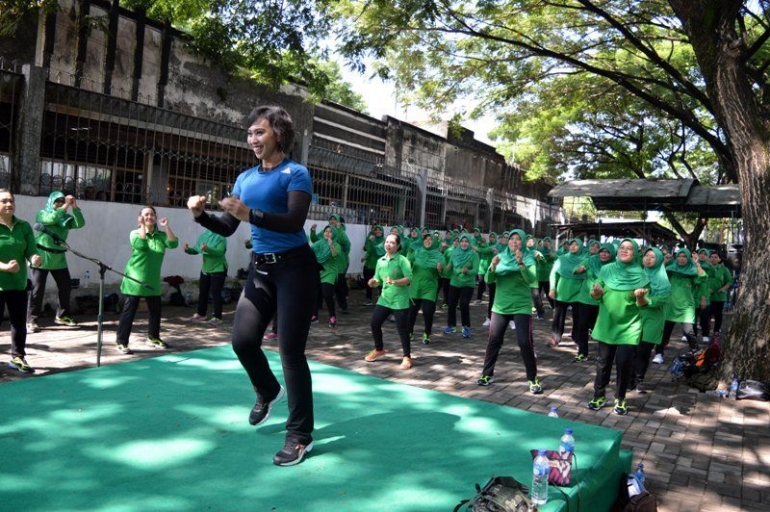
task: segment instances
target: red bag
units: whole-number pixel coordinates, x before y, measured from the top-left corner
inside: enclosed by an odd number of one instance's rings
[[[574,454],[571,452],[560,453],[559,451],[547,450],[546,455],[549,461],[550,470],[549,473],[549,484],[560,486],[568,486],[570,483],[572,463]],[[531,450],[531,454],[533,459],[538,456],[538,450]]]

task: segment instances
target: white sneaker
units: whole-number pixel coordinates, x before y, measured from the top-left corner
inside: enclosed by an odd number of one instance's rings
[[[509,323],[509,326],[511,330],[516,330],[516,326],[514,321],[512,319]]]
[[[684,335],[682,335],[681,341],[686,342],[688,341],[686,336]]]
[[[710,338],[707,336],[703,336],[702,338],[702,342],[704,343],[708,343],[710,342]]]
[[[658,364],[663,364],[665,360],[663,354],[656,354],[652,361],[653,363]]]
[[[482,325],[485,327],[489,326],[491,322],[489,318],[486,318],[485,322]]]

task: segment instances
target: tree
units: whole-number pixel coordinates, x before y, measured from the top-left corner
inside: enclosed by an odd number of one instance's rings
[[[479,109],[516,110],[544,88],[550,88],[555,121],[563,129],[557,108],[572,91],[563,90],[561,99],[557,93],[561,78],[572,74],[593,85],[581,90],[584,102],[596,102],[597,85],[619,96],[621,104],[635,104],[634,112],[648,111],[670,126],[657,132],[676,141],[669,148],[697,149],[701,167],[691,167],[694,174],[716,173],[715,183],[739,182],[745,234],[743,285],[731,329],[726,337],[724,374],[764,380],[770,379],[770,254],[765,240],[770,221],[766,206],[770,200],[770,138],[767,108],[769,49],[768,1],[708,0],[593,1],[485,0],[452,2],[448,0],[374,0],[340,2],[339,11],[352,22],[344,39],[344,52],[355,60],[370,55],[392,63],[382,74],[392,76],[402,88],[417,90],[417,101],[440,109],[467,95],[482,99]],[[592,126],[603,125],[613,130],[635,120],[614,115],[606,107],[587,110]],[[663,159],[686,171],[691,158],[683,159]],[[649,153],[637,165],[648,175]],[[571,122],[586,122],[565,108]],[[616,145],[624,140],[617,134],[607,133]],[[712,152],[716,166],[710,164],[704,146]]]

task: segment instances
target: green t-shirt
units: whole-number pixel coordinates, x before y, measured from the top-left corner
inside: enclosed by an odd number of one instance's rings
[[[378,281],[382,287],[382,292],[378,300],[377,304],[395,310],[406,309],[410,307],[409,286],[400,286],[388,284],[384,281],[386,277],[396,280],[406,277],[412,280],[412,270],[409,262],[407,258],[399,253],[390,258],[387,254],[377,260],[374,278]]]
[[[83,214],[79,208],[72,208],[72,214],[67,214],[64,208],[50,209],[47,208],[38,212],[36,218],[36,222],[42,224],[51,231],[66,240],[71,229],[77,229],[82,228],[85,224]],[[43,260],[42,264],[38,268],[49,270],[63,269],[68,267],[66,256],[66,250],[54,242],[51,236],[40,231],[36,236],[36,242],[40,247],[39,252]]]
[[[148,284],[150,289],[130,279],[123,279],[121,286],[121,292],[126,295],[140,296],[144,297],[153,296],[158,296],[162,295],[161,270],[166,248],[175,249],[179,244],[178,240],[169,241],[165,232],[155,229],[152,233],[147,233],[144,239],[140,237],[140,228],[131,232],[130,237],[132,252],[124,272],[128,276]]]
[[[592,337],[597,340],[612,345],[638,345],[641,338],[643,326],[641,312],[642,308],[637,305],[633,291],[619,291],[606,287],[601,278],[597,283],[604,288],[604,294],[600,299],[599,312],[597,320],[592,332]]]
[[[501,315],[524,314],[531,314],[532,310],[532,300],[531,287],[532,283],[537,283],[537,273],[536,264],[524,267],[518,272],[514,272],[503,275],[498,275],[490,268],[487,272],[485,278],[486,282],[490,284],[496,284],[496,288],[495,299],[492,308],[493,312]]]
[[[413,251],[410,259],[412,271],[412,279],[409,288],[409,297],[412,299],[421,299],[435,302],[437,299],[438,290],[439,272],[436,266],[422,266],[414,258],[414,253]]]
[[[202,273],[209,274],[221,272],[227,272],[228,266],[226,256],[227,242],[225,238],[213,232],[207,230],[199,236],[194,246],[190,246],[185,252],[191,255],[202,254],[203,260]],[[202,249],[201,245],[206,245],[206,250]]]
[[[33,229],[29,223],[13,216],[12,221],[12,227],[8,228],[5,224],[0,224],[0,261],[7,263],[13,260],[17,261],[20,267],[19,271],[14,273],[6,272],[0,272],[0,291],[23,290],[27,287],[27,262],[30,257],[41,252],[37,249]]]
[[[694,323],[695,319],[695,311],[696,305],[695,298],[695,294],[700,283],[700,278],[693,276],[687,276],[674,272],[669,272],[668,275],[671,286],[671,293],[666,312],[666,320],[676,323]]]
[[[727,285],[733,285],[733,277],[729,269],[728,269],[721,263],[712,267],[714,271],[712,276],[709,276],[709,288],[711,292],[711,300],[713,301],[726,302],[729,289],[729,286],[724,291],[720,291],[720,289]]]

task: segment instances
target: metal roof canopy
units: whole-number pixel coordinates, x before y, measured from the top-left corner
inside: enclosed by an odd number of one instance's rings
[[[626,179],[604,179],[602,180],[577,180],[564,183],[555,187],[548,193],[548,197],[563,197],[586,196],[591,198],[596,208],[600,210],[638,211],[656,210],[663,212],[696,212],[702,217],[741,217],[741,203],[740,192],[737,185],[703,186],[695,179],[664,180]]]
[[[559,238],[571,232],[573,238],[586,236],[597,239],[601,236],[617,238],[623,238],[628,237],[636,239],[641,239],[654,244],[667,244],[679,239],[676,233],[657,223],[640,220],[636,221],[601,222],[593,223],[553,224],[550,226],[555,229]]]

